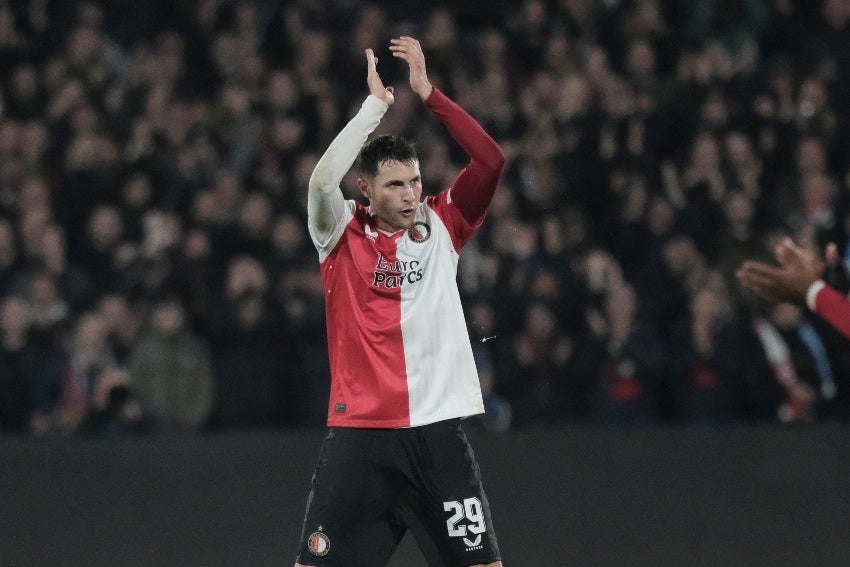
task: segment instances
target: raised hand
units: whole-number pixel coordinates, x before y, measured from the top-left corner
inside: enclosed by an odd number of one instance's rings
[[[427,76],[425,58],[419,41],[409,36],[403,36],[396,39],[391,39],[391,43],[390,50],[394,56],[403,60],[409,65],[410,71],[410,84],[413,91],[424,101],[430,95],[433,88],[429,81]]]
[[[786,237],[776,246],[775,254],[780,266],[775,266],[755,261],[744,262],[738,270],[736,274],[740,282],[746,287],[765,298],[770,300],[802,303],[805,299],[805,295],[810,285],[823,276],[824,270],[824,263],[813,254],[799,247]]]
[[[393,87],[385,87],[377,71],[376,67],[378,60],[372,49],[366,49],[365,51],[367,62],[367,83],[370,93],[385,102],[388,106],[394,103]]]

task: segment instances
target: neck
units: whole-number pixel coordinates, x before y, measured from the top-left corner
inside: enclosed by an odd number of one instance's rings
[[[390,224],[382,218],[373,214],[370,209],[370,216],[372,219],[375,227],[379,230],[390,233],[394,233],[402,230],[406,230],[406,227],[395,227]]]

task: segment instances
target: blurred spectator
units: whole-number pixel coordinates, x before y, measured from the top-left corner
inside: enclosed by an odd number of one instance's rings
[[[92,212],[86,223],[85,240],[78,242],[78,247],[73,258],[91,275],[93,284],[97,292],[101,293],[114,287],[121,278],[116,265],[116,257],[123,233],[123,221],[117,208],[111,205],[102,204],[97,206]]]
[[[14,229],[11,223],[1,218],[0,219],[0,294],[4,295],[12,291],[12,285],[18,274],[18,249]]]
[[[769,13],[767,3],[763,0],[695,0],[691,5],[691,11],[688,34],[693,41],[700,42],[710,39],[715,39],[721,42],[730,52],[734,53],[754,43],[760,32],[769,24]]]
[[[471,342],[474,357],[479,374],[485,407],[485,414],[479,418],[486,429],[495,432],[503,432],[511,427],[513,420],[513,409],[509,401],[503,397],[502,390],[511,390],[512,384],[500,384],[496,382],[500,374],[497,369],[503,362],[505,357],[499,351],[499,344],[494,311],[491,305],[485,302],[481,302],[472,306],[468,317]]]
[[[240,428],[259,427],[273,427],[292,422],[293,416],[285,412],[292,410],[288,367],[285,360],[292,354],[286,346],[280,310],[272,304],[265,291],[253,289],[247,289],[239,295],[227,301],[223,318],[219,325],[215,343],[216,393],[217,401],[213,421],[214,425]]]
[[[688,422],[721,423],[734,420],[763,418],[778,407],[781,400],[778,389],[769,374],[767,362],[755,336],[742,326],[734,316],[729,296],[724,285],[718,281],[698,289],[689,302],[687,314],[675,323],[673,341],[670,393],[671,415],[676,419]]]
[[[54,408],[47,415],[49,422],[48,430],[55,430],[72,433],[82,427],[95,409],[94,405],[96,394],[101,387],[100,380],[105,371],[115,367],[117,363],[108,344],[106,323],[98,312],[88,311],[81,315],[73,329],[63,361],[63,367],[59,379],[57,395]],[[56,389],[56,385],[44,381],[40,388],[48,394]]]
[[[142,407],[130,388],[130,375],[124,367],[111,367],[106,369],[99,375],[90,414],[81,429],[86,432],[101,434],[105,433],[116,434],[132,432],[143,432],[149,427]]]
[[[157,299],[151,310],[149,324],[134,347],[129,357],[130,385],[158,429],[165,430],[197,430],[204,425],[212,410],[215,399],[215,386],[212,367],[212,358],[208,346],[186,327],[184,304],[177,295],[167,294]]]
[[[632,287],[621,281],[611,281],[606,287],[603,304],[598,311],[591,307],[588,312],[589,326],[598,346],[599,378],[589,393],[589,414],[594,418],[607,421],[631,423],[646,422],[663,415],[662,411],[657,413],[658,395],[657,391],[664,365],[664,359],[660,339],[651,328],[640,326],[637,298]]]
[[[134,310],[127,296],[117,293],[107,293],[100,297],[97,306],[97,310],[104,320],[112,353],[119,365],[124,366],[128,363],[129,356],[139,336],[140,322],[137,314]]]
[[[71,309],[78,312],[92,301],[94,292],[91,273],[72,263],[68,259],[66,237],[62,228],[55,224],[49,224],[43,231],[37,257],[35,261],[36,265],[41,265],[43,270],[53,278],[58,284],[62,298],[67,301]]]
[[[17,296],[5,296],[0,303],[0,431],[20,433],[26,430],[30,416],[34,409],[32,389],[38,378],[41,354],[31,341],[29,335],[30,321],[26,302]]]
[[[30,314],[33,331],[46,337],[50,337],[57,334],[60,328],[63,327],[70,315],[70,307],[59,294],[59,290],[56,280],[47,272],[34,272],[29,279],[27,289],[27,297],[29,304]]]
[[[568,366],[574,354],[574,343],[560,329],[554,313],[543,304],[537,303],[529,308],[522,329],[511,346],[510,357],[506,361],[513,382],[507,394],[512,406],[515,423],[525,425],[530,424],[551,423],[558,418],[565,418],[570,407],[568,396]]]

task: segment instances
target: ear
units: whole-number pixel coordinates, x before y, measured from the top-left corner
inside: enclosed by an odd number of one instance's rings
[[[358,176],[357,183],[358,188],[363,196],[367,199],[371,199],[370,192],[370,184],[366,180]]]

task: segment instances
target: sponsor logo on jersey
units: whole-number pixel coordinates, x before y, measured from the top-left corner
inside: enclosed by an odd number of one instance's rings
[[[422,243],[428,240],[431,234],[431,230],[429,225],[421,221],[417,221],[408,229],[407,233],[409,238],[416,243]]]
[[[373,287],[383,287],[389,289],[399,288],[405,285],[413,284],[421,280],[423,276],[421,264],[420,260],[390,260],[380,253],[374,270],[373,283]]]
[[[314,556],[323,557],[327,555],[330,549],[330,541],[327,535],[321,532],[321,525],[318,531],[312,533],[308,539],[308,549]]]

